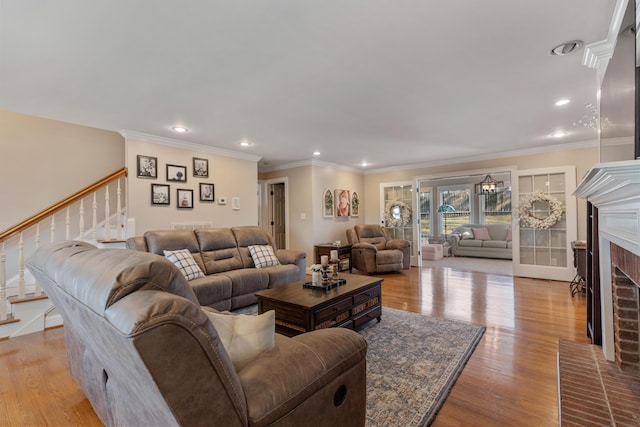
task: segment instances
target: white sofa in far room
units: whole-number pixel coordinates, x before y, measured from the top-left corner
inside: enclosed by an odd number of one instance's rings
[[[511,224],[465,224],[454,229],[448,240],[451,247],[452,255],[456,256],[479,257],[489,258],[512,259],[512,245]]]

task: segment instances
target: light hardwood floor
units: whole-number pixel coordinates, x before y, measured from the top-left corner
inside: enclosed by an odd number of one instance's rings
[[[558,422],[556,355],[559,339],[589,343],[585,333],[585,299],[580,294],[572,299],[567,283],[464,271],[438,267],[418,269],[383,276],[383,305],[432,316],[467,321],[488,328],[434,422],[433,426],[556,426]],[[62,327],[0,342],[0,426],[94,426],[101,425],[87,400],[71,379],[67,370]]]

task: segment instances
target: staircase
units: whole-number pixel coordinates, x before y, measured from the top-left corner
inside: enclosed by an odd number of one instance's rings
[[[127,169],[122,168],[8,229],[0,233],[0,339],[13,337],[39,331],[62,324],[62,318],[42,290],[40,285],[25,267],[25,261],[41,244],[44,229],[49,237],[48,242],[53,243],[72,239],[89,241],[99,247],[123,247],[128,231],[133,234],[133,224],[127,219],[126,208],[122,206],[122,191],[126,186]],[[90,221],[85,218],[85,205],[90,213]],[[64,221],[64,227],[57,227],[62,217]],[[89,228],[84,227],[87,222],[92,223]]]

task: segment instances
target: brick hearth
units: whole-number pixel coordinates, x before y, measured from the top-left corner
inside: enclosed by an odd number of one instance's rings
[[[607,361],[602,353],[602,349],[598,346],[566,341],[559,341],[559,392],[560,426],[640,426],[640,379],[634,375],[630,375],[620,371],[614,362]]]

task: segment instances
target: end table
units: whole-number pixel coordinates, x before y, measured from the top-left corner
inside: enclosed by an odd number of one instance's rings
[[[330,256],[331,250],[338,250],[338,257],[340,261],[339,266],[339,271],[344,271],[348,270],[350,274],[352,271],[351,255],[352,245],[341,245],[339,246],[332,243],[323,243],[314,245],[314,261],[316,264],[320,264],[322,255]]]

